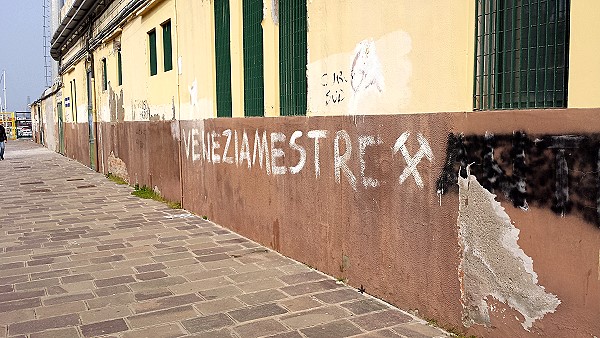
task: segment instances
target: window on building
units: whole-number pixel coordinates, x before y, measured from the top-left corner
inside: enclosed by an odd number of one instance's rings
[[[280,61],[279,65],[280,85],[280,115],[306,115],[307,105],[307,81],[306,77],[307,55],[307,13],[306,0],[298,0],[296,1],[286,0],[279,2],[279,55]]]
[[[567,78],[569,34],[569,0],[519,0],[511,1],[489,0],[477,0],[476,11],[476,55],[473,105],[475,110],[567,107]]]
[[[169,71],[173,69],[172,52],[171,26],[171,21],[169,20],[161,25],[162,29],[163,37],[163,46],[164,68],[164,72]]]
[[[263,17],[263,0],[244,0],[243,5],[243,50],[244,72],[244,108],[245,116],[264,116],[264,79],[263,56],[263,33],[261,24]]]
[[[107,70],[107,62],[106,58],[103,58],[102,61],[102,87],[103,91],[104,91],[108,89]]]
[[[150,75],[153,76],[157,74],[157,55],[156,34],[156,30],[154,29],[146,33],[148,34],[149,48],[149,53],[150,71]]]
[[[217,117],[232,117],[231,73],[230,33],[230,17],[229,0],[214,0],[215,31],[216,73]]]
[[[122,59],[121,52],[122,51],[118,50],[117,55],[117,68],[118,84],[120,87],[123,83],[122,78]]]

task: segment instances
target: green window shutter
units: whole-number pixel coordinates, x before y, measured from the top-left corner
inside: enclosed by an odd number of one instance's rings
[[[569,0],[518,0],[512,1],[490,0],[477,0],[476,5],[475,74],[473,104],[475,110],[547,108],[553,107],[562,108],[567,107],[567,89],[569,37]]]
[[[263,33],[261,24],[263,17],[263,0],[244,0],[243,5],[243,49],[244,71],[244,108],[245,116],[264,116],[264,78],[263,55]]]
[[[280,61],[279,65],[280,85],[280,115],[306,115],[307,107],[307,81],[306,77],[307,57],[307,13],[306,0],[279,0],[279,53]]]
[[[102,86],[103,90],[107,90],[107,69],[107,62],[106,58],[103,58],[102,61],[102,69],[103,81]]]
[[[121,52],[119,49],[117,56],[117,64],[118,80],[118,84],[120,87],[123,83],[122,78],[122,65]]]
[[[164,66],[164,72],[169,71],[173,69],[172,52],[171,28],[171,21],[162,24],[163,38],[163,44]]]
[[[215,31],[216,75],[217,117],[232,117],[232,112],[231,76],[230,30],[230,15],[229,0],[214,0]]]
[[[157,74],[157,53],[156,46],[156,32],[154,29],[149,32],[148,33],[149,47],[150,75],[152,76]]]

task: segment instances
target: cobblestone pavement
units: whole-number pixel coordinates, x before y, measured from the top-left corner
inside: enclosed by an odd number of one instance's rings
[[[29,141],[9,141],[4,161],[0,162],[0,337],[60,338],[106,336],[111,337],[331,337],[442,337],[443,332],[408,314],[344,285],[337,284],[335,280],[215,224],[181,210],[170,209],[161,203],[132,196],[130,187],[115,184],[98,173]]]

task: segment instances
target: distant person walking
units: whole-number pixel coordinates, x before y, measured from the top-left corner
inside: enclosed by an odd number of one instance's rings
[[[6,144],[7,138],[6,131],[3,125],[1,123],[0,126],[0,160],[4,160],[5,142]]]

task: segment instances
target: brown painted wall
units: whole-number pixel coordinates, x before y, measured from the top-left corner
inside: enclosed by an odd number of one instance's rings
[[[179,144],[171,130],[177,130],[177,123],[170,121],[159,121],[157,122],[139,122],[103,123],[99,124],[98,144],[100,145],[99,154],[99,168],[106,173],[111,172],[115,173],[115,168],[111,168],[109,164],[119,163],[120,169],[127,173],[130,184],[151,187],[159,192],[162,196],[171,201],[181,202],[181,193],[179,159]],[[118,160],[108,161],[111,154]]]
[[[124,166],[131,183],[156,186],[169,200],[183,200],[183,207],[336,277],[347,279],[347,283],[407,310],[418,310],[421,316],[435,319],[447,327],[464,328],[468,333],[486,337],[587,336],[600,334],[599,218],[597,213],[600,195],[599,159],[600,110],[540,110],[527,111],[340,117],[294,117],[194,120],[188,121],[101,123],[99,127],[100,169],[110,171],[108,164]],[[467,199],[459,212],[458,172],[462,163],[471,165],[472,183],[459,194]],[[268,167],[255,150],[255,132],[267,139]],[[488,263],[495,280],[482,278],[490,271],[478,270]],[[494,192],[474,194],[480,185]],[[478,205],[486,195],[492,196],[490,204]],[[319,160],[316,166],[315,139],[318,137]],[[497,232],[508,231],[506,237],[488,237]],[[478,296],[487,304],[481,308],[475,307]],[[494,161],[485,161],[492,148]],[[533,260],[530,274],[527,256]],[[458,141],[448,144],[451,134]],[[534,319],[528,328],[526,316]],[[248,141],[247,150],[244,141],[244,130]],[[503,261],[507,254],[513,262]],[[473,291],[472,284],[482,287]],[[519,191],[520,182],[526,190]]]
[[[65,151],[65,156],[76,160],[89,167],[90,165],[90,157],[89,136],[88,125],[83,123],[64,123]]]
[[[598,120],[599,110],[538,110],[538,111],[348,117],[298,117],[251,119],[218,119],[182,123],[184,206],[189,209],[334,276],[347,279],[350,284],[406,309],[418,309],[421,315],[455,327],[462,327],[461,284],[458,271],[462,256],[457,226],[458,208],[457,187],[439,197],[436,183],[444,170],[449,132],[482,139],[486,132],[497,133],[498,138],[513,138],[513,131],[524,131],[533,145],[536,139],[557,135],[582,134],[590,140],[590,148],[567,151],[569,164],[576,162],[574,156],[591,165],[585,191],[571,190],[572,199],[586,193],[589,201],[599,196],[597,170],[598,146],[591,121]],[[532,201],[527,212],[513,206],[513,202],[499,189],[494,193],[520,232],[518,245],[532,260],[538,284],[561,301],[554,313],[549,313],[534,322],[529,332],[523,329],[524,318],[520,312],[488,296],[488,304],[493,304],[488,327],[473,324],[467,332],[483,336],[581,336],[600,332],[600,324],[595,319],[600,315],[598,263],[600,232],[596,223],[575,206],[564,217],[552,210],[551,202],[542,205],[540,194],[549,194],[552,200],[556,189],[554,149],[547,146],[542,150],[529,149],[527,155],[537,160],[529,165],[526,180]],[[256,129],[260,136],[265,131],[271,148],[270,133],[282,132],[286,140],[275,144],[286,154],[276,159],[276,165],[287,167],[284,175],[269,174],[256,163],[249,170],[245,159],[241,164],[235,165],[235,134],[237,130],[239,158],[244,129],[247,133],[252,159]],[[340,183],[336,182],[334,145],[337,131],[346,130],[353,148],[348,167],[357,180],[355,191],[341,170]],[[418,133],[423,135],[433,154],[432,162],[425,156],[415,165],[423,182],[422,189],[411,174],[400,184],[400,176],[419,150]],[[227,141],[227,130],[232,130],[227,155],[233,163],[213,163],[203,158],[203,147],[213,141],[201,141],[203,132],[220,143],[215,151],[221,158]],[[303,133],[296,141],[306,149],[307,161],[298,174],[288,173],[298,162],[301,155],[288,143],[295,130]],[[314,164],[314,139],[306,137],[310,130],[327,130],[327,137],[319,141],[320,176],[316,178]],[[509,148],[496,150],[495,156],[509,178],[513,169]],[[536,189],[536,166],[543,164],[551,189]],[[361,176],[360,136],[366,149],[363,157],[365,178],[376,178],[380,185],[372,188]],[[405,131],[411,132],[405,142],[408,157],[403,156],[400,146],[394,154],[394,145]],[[481,158],[481,149],[470,145],[470,158]],[[475,164],[472,173],[482,180],[484,175]],[[343,137],[338,139],[340,155],[345,152]],[[569,175],[571,181],[582,176],[573,170]],[[507,272],[497,271],[500,279],[511,276]],[[508,289],[521,287],[516,282],[512,287],[508,281]],[[596,209],[596,203],[585,207]],[[535,310],[536,302],[528,305]]]

